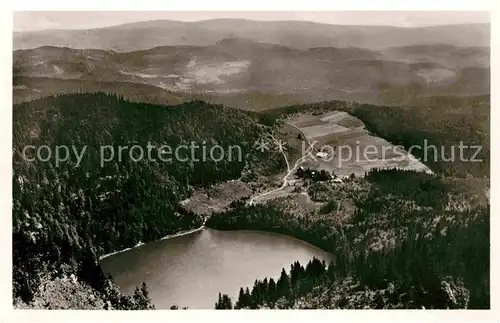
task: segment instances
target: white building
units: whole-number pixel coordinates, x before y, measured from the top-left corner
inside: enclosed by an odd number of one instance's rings
[[[318,152],[315,156],[320,158],[324,160],[325,159],[327,159],[328,155],[326,152]]]

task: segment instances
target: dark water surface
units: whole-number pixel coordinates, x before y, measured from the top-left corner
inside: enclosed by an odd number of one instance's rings
[[[314,257],[328,261],[332,259],[331,255],[310,244],[287,236],[255,231],[221,231],[205,228],[194,233],[146,244],[122,253],[114,254],[100,261],[105,272],[111,273],[122,292],[132,294],[136,286],[146,281],[151,298],[157,309],[167,309],[174,304],[191,308],[213,308],[219,292],[227,293],[235,304],[240,286],[247,286],[251,289],[255,280],[267,277],[279,278],[282,266],[288,271],[292,262],[297,261],[304,265]]]

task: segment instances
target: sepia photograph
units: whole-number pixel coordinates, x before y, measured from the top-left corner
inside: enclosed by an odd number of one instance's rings
[[[455,309],[491,310],[490,251],[490,11],[14,11],[13,15],[12,52],[12,162],[12,310],[224,310]]]

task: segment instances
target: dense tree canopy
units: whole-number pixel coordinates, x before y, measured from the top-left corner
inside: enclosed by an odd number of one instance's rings
[[[261,131],[255,116],[236,110],[195,101],[172,107],[143,104],[126,101],[116,96],[99,93],[61,95],[28,102],[13,107],[13,211],[14,295],[29,301],[37,288],[39,272],[43,270],[60,274],[80,267],[80,276],[96,287],[103,285],[100,269],[91,266],[97,257],[107,253],[157,239],[180,230],[198,227],[202,222],[202,217],[179,208],[178,202],[187,197],[195,186],[209,186],[214,183],[239,177],[253,143]],[[141,159],[128,154],[111,158],[111,150],[123,146],[140,146],[145,152],[148,144],[159,146],[166,145],[173,148],[192,143],[206,146],[206,152],[196,148],[194,158],[187,149],[182,151],[181,161],[174,158],[165,162],[152,153],[152,160],[146,155]],[[73,155],[57,164],[54,155],[58,147],[69,147],[70,154],[85,150],[80,160]],[[204,156],[217,144],[227,151],[223,159]],[[52,149],[52,159],[37,158],[34,151],[43,145]],[[234,144],[241,148],[241,158],[228,158],[227,149]],[[23,154],[28,145],[32,146],[28,161]],[[102,152],[105,145],[107,155],[104,163]]]
[[[356,211],[347,223],[338,224],[333,218],[315,215],[295,217],[271,205],[248,205],[243,202],[234,202],[231,210],[212,215],[206,226],[223,230],[239,229],[272,231],[293,236],[313,244],[334,255],[335,259],[330,265],[314,260],[304,268],[294,263],[289,273],[282,272],[276,287],[268,280],[257,280],[249,294],[241,288],[235,308],[293,308],[297,307],[358,308],[368,307],[377,308],[489,308],[489,206],[480,206],[462,211],[446,209],[446,195],[451,189],[435,176],[411,171],[389,170],[376,170],[369,173],[364,181],[370,188],[366,194],[357,194]],[[363,294],[363,301],[356,303],[359,292]],[[378,295],[376,299],[369,297],[370,293]],[[384,294],[390,288],[390,297]],[[337,298],[337,294],[343,294],[343,298]]]
[[[429,138],[430,143],[451,145],[458,142],[457,126],[470,144],[485,143],[483,124],[456,112],[449,126],[435,130],[432,126],[443,125],[445,116],[426,126],[436,113],[430,110],[418,118],[415,110],[378,107],[335,101],[282,108],[271,113],[257,114],[194,101],[175,106],[162,106],[130,102],[118,96],[100,93],[85,93],[54,96],[15,105],[13,112],[13,296],[30,303],[44,277],[65,277],[72,274],[99,294],[110,309],[152,309],[147,287],[143,284],[130,296],[122,295],[101,269],[97,258],[107,253],[157,239],[180,230],[195,228],[203,223],[201,216],[183,209],[178,202],[189,197],[194,189],[237,178],[257,176],[251,170],[259,169],[263,175],[273,174],[285,166],[281,154],[260,154],[252,149],[253,143],[284,115],[308,111],[321,112],[335,110],[349,111],[366,123],[369,130],[394,142],[408,146]],[[352,199],[354,211],[347,216],[339,217],[344,201],[320,184],[330,174],[320,173],[315,177],[307,171],[306,177],[317,181],[310,186],[311,199],[324,203],[317,213],[294,216],[270,203],[250,205],[244,200],[234,202],[229,210],[211,215],[205,225],[220,230],[248,229],[278,232],[299,238],[335,255],[334,262],[326,264],[316,259],[304,266],[296,262],[288,270],[282,269],[279,279],[257,279],[253,287],[242,287],[234,304],[227,294],[220,294],[214,308],[363,308],[489,308],[489,206],[476,206],[459,209],[450,207],[450,197],[455,187],[439,176],[401,170],[373,170],[363,179],[353,178],[351,184],[360,186],[360,190],[344,192]],[[489,147],[483,153],[486,162],[474,164],[434,162],[429,165],[442,175],[487,175]],[[146,155],[139,158],[130,152],[133,145],[140,147],[148,154],[147,145],[177,147],[195,142],[207,149],[183,150],[178,158],[163,162],[153,151],[153,159]],[[203,158],[214,146],[241,148],[241,158]],[[70,152],[67,159],[56,162],[54,153]],[[117,155],[119,147],[128,147],[121,158]],[[29,160],[22,155],[30,145]],[[50,148],[53,156],[43,160]],[[36,159],[36,153],[41,146],[43,153]],[[103,146],[109,158],[103,159]]]

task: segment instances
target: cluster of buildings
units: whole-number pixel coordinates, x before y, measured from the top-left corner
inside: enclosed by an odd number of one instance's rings
[[[305,169],[301,166],[299,166],[295,174],[297,177],[302,178],[310,178],[314,180],[322,180],[324,181],[329,180],[333,182],[334,183],[343,183],[343,179],[344,180],[349,178],[349,176],[339,177],[335,175],[324,170],[318,171],[308,169],[310,168]]]

